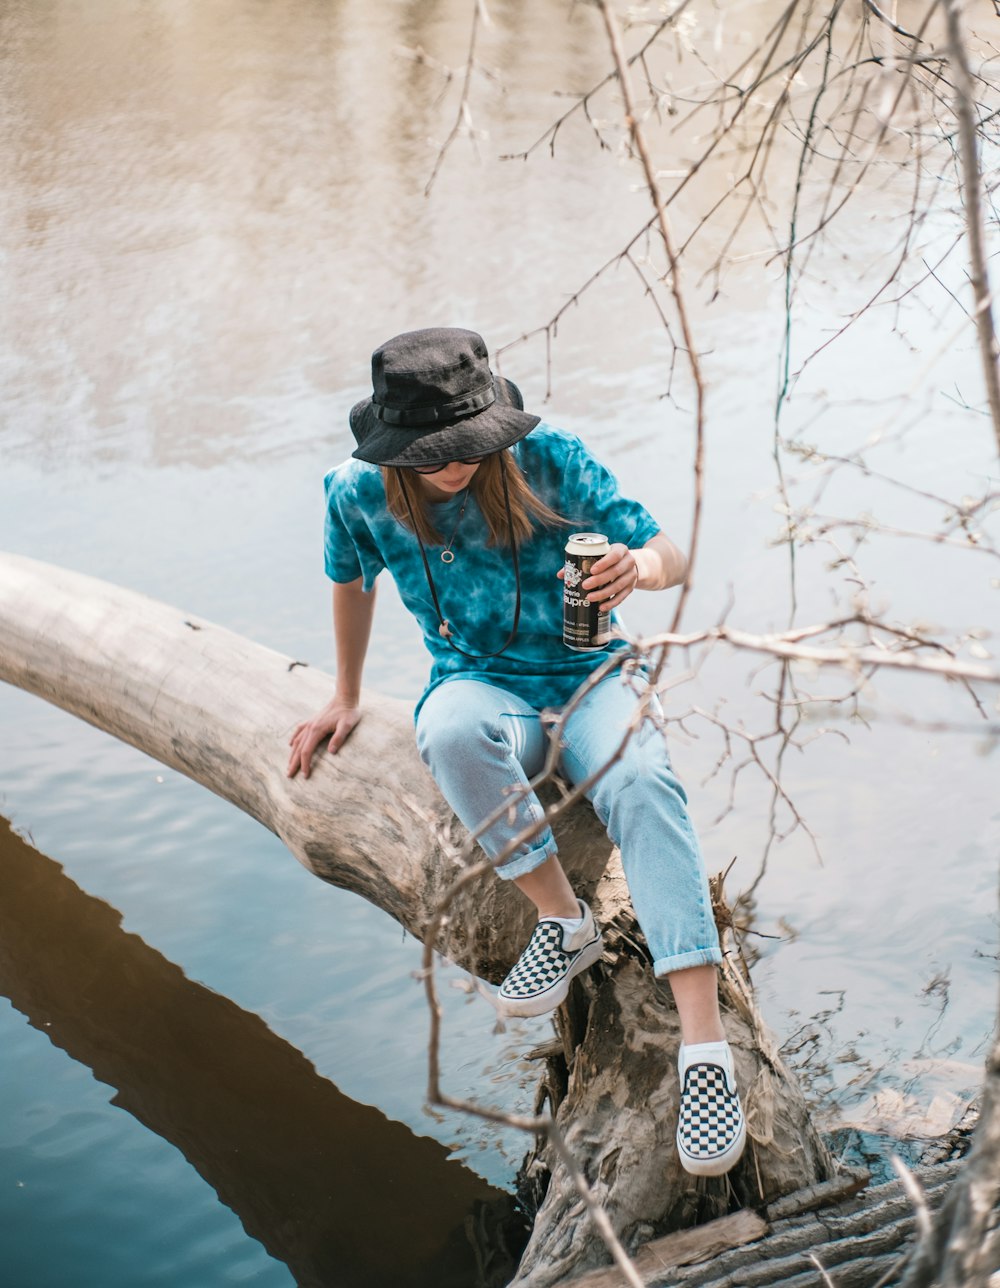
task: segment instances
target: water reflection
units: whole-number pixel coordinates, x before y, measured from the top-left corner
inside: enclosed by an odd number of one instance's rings
[[[0,990],[51,1041],[116,1089],[112,1102],[175,1145],[270,1253],[287,1264],[298,1284],[326,1288],[457,1288],[508,1282],[503,1249],[518,1237],[509,1197],[449,1158],[445,1148],[345,1096],[288,1043],[271,1032],[260,1018],[185,977],[179,968],[122,927],[120,912],[76,887],[57,863],[33,850],[4,823],[0,835]]]

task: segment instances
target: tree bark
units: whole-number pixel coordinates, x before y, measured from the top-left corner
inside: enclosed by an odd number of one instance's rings
[[[937,1284],[944,1288],[985,1288],[996,1283],[1000,1265],[1000,1080],[1000,1038],[999,1034],[995,1039],[987,1062],[980,1114],[968,1159],[950,1189],[938,1215],[915,1250],[900,1281],[900,1288],[926,1288]]]
[[[859,1197],[842,1201],[830,1195],[813,1204],[807,1192],[800,1207],[797,1194],[754,1214],[755,1224],[733,1215],[680,1235],[670,1235],[646,1247],[636,1259],[645,1288],[802,1288],[886,1288],[900,1284],[897,1273],[901,1258],[915,1240],[918,1222],[912,1202],[899,1181],[866,1189]],[[937,1210],[964,1163],[960,1160],[916,1169],[930,1212]],[[622,1288],[624,1282],[616,1270],[593,1271],[567,1282],[564,1288]]]
[[[438,902],[458,871],[440,837],[464,835],[415,752],[408,704],[368,694],[364,718],[337,757],[322,756],[309,780],[285,777],[290,729],[329,700],[332,678],[198,618],[121,588],[21,557],[0,554],[0,679],[29,690],[122,739],[230,800],[278,835],[306,869],[371,901],[420,939]],[[628,1247],[747,1203],[760,1204],[828,1178],[834,1169],[798,1092],[754,1006],[747,984],[730,964],[723,973],[723,999],[748,1116],[750,1143],[743,1163],[726,1179],[699,1182],[680,1171],[672,1141],[677,1111],[677,1017],[667,991],[651,976],[616,854],[590,808],[583,805],[555,823],[561,856],[576,888],[610,932],[607,957],[573,993],[557,1017],[563,1052],[549,1060],[536,1103],[550,1102],[584,1173]],[[573,1181],[541,1141],[522,1171],[522,1192],[536,1211],[533,1234],[514,1283],[542,1288],[609,1259],[590,1225]],[[477,976],[495,983],[507,972],[530,933],[532,911],[511,884],[487,877],[461,894],[448,919],[442,950]]]

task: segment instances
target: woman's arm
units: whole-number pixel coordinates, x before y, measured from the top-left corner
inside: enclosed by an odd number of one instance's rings
[[[591,575],[581,583],[591,602],[600,603],[607,608],[617,608],[634,589],[661,590],[682,584],[687,570],[687,559],[679,548],[661,531],[648,540],[643,547],[633,550],[620,543],[612,544],[607,554],[593,564]]]
[[[329,751],[336,754],[361,717],[360,702],[362,673],[371,631],[375,602],[375,588],[366,593],[361,578],[349,583],[335,583],[333,589],[333,617],[337,664],[335,692],[329,703],[310,720],[297,725],[290,740],[292,749],[286,774],[291,778],[301,769],[305,777],[309,777],[312,759],[323,739],[329,736]]]
[[[687,559],[683,552],[661,531],[653,537],[639,550],[629,552],[634,556],[639,575],[634,588],[645,590],[661,590],[680,585],[684,580],[687,570]]]

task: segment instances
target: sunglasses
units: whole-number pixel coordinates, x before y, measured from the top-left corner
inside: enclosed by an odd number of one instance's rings
[[[465,465],[475,465],[481,463],[485,456],[477,456],[470,458],[458,458],[457,461],[424,466],[410,466],[414,471],[422,475],[432,475],[442,471],[450,464],[457,463]]]

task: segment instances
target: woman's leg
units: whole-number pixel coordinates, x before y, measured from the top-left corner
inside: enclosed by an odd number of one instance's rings
[[[681,1021],[683,1040],[686,1045],[724,1041],[725,1036],[719,1011],[717,969],[713,964],[688,968],[667,974]]]
[[[613,841],[619,848],[634,907],[653,955],[655,974],[669,978],[675,997],[686,1043],[715,1040],[722,1036],[718,1015],[715,965],[722,960],[703,861],[687,810],[687,797],[670,764],[657,706],[653,715],[634,731],[622,754],[587,793]],[[563,734],[562,766],[573,783],[579,782],[613,759],[627,728],[636,715],[640,698],[617,674],[599,683],[569,716]]]
[[[635,910],[654,957],[654,970],[671,983],[684,1038],[678,1055],[681,1095],[677,1134],[678,1153],[685,1170],[700,1175],[721,1175],[735,1165],[745,1148],[745,1124],[736,1088],[733,1061],[719,1017],[716,963],[722,961],[703,861],[687,812],[685,793],[672,771],[663,736],[655,718],[642,722],[616,760],[624,733],[638,714],[639,697],[615,675],[599,683],[566,720],[562,766],[573,782],[581,782],[605,764],[609,769],[587,793],[613,841],[618,845]]]
[[[545,813],[535,794],[527,789],[528,779],[542,768],[548,743],[536,711],[513,694],[485,682],[462,679],[446,682],[431,692],[421,708],[417,723],[417,747],[447,800],[466,827],[474,833],[514,793],[517,798],[477,838],[490,859],[497,860],[520,833],[543,822]],[[530,941],[499,990],[499,1003],[509,1015],[538,1015],[554,1009],[565,998],[571,978],[599,958],[603,943],[589,909],[577,900],[557,858],[554,838],[546,823],[531,839],[519,843],[508,860],[497,865],[498,876],[512,880],[536,906],[540,919]]]
[[[535,906],[540,918],[574,919],[580,916],[578,901],[557,856],[553,856],[531,872],[519,878],[514,878],[514,884]]]
[[[546,745],[537,712],[516,696],[496,686],[480,681],[462,679],[444,682],[430,693],[419,712],[416,729],[417,749],[461,823],[472,833],[516,792],[519,798],[477,838],[490,860],[497,860],[515,836],[544,820],[544,811],[534,792],[525,791],[529,778],[539,771],[544,761]],[[520,844],[496,872],[505,879],[523,878],[533,873],[556,854],[556,844],[547,824],[533,838]]]

